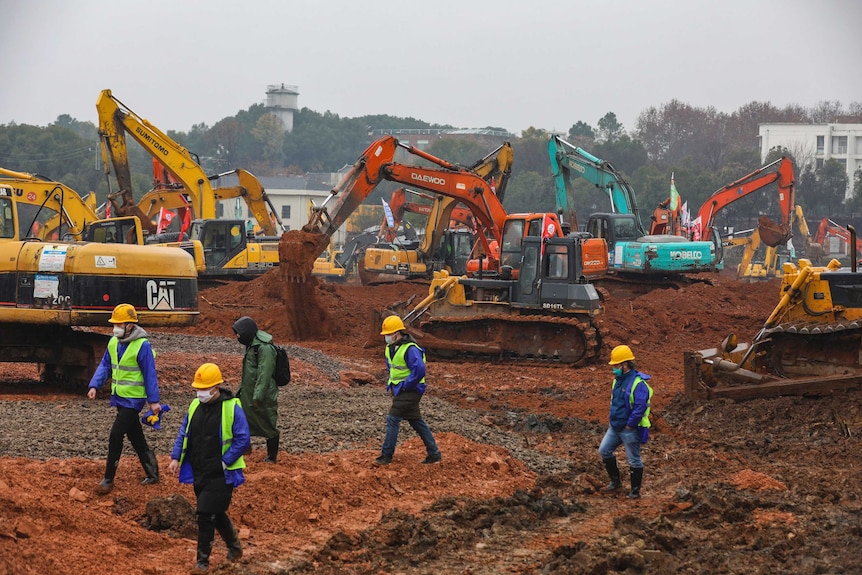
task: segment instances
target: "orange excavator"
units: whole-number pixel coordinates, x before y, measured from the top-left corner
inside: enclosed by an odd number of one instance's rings
[[[813,244],[819,247],[822,254],[827,254],[826,244],[830,238],[838,238],[841,243],[845,248],[844,252],[849,253],[852,251],[851,236],[851,232],[846,228],[828,218],[823,218],[820,223],[813,239]],[[862,239],[856,238],[855,243],[855,257],[859,257],[862,252]],[[862,262],[861,258],[858,262]]]
[[[384,180],[400,183],[459,201],[467,207],[476,219],[478,242],[474,254],[480,261],[477,272],[496,275],[506,265],[517,275],[515,263],[519,260],[523,238],[530,236],[544,237],[564,235],[556,213],[532,213],[508,214],[491,184],[471,169],[456,165],[388,136],[373,143],[368,147],[322,205],[313,207],[310,221],[301,229],[308,237],[300,238],[295,234],[284,234],[280,242],[280,264],[285,277],[303,281],[309,276],[315,258],[325,250],[331,237],[365,198]],[[607,243],[583,233],[583,271],[586,278],[606,276],[608,266]],[[397,151],[403,151],[434,165],[430,167],[394,162]],[[499,245],[499,258],[494,244]],[[326,205],[335,199],[331,208]],[[300,243],[305,246],[297,250]]]
[[[452,275],[444,270],[435,272],[427,297],[405,314],[404,321],[423,349],[443,357],[474,355],[545,360],[579,365],[597,358],[602,338],[594,320],[602,311],[601,301],[584,265],[586,245],[595,249],[595,267],[607,266],[607,246],[604,240],[589,238],[587,233],[563,234],[556,213],[507,214],[491,184],[469,168],[458,166],[386,136],[370,145],[321,206],[314,206],[310,220],[301,230],[285,232],[280,239],[279,251],[281,276],[290,283],[306,281],[316,257],[326,248],[332,235],[358,205],[385,179],[462,202],[477,220],[478,252],[482,262],[473,277]],[[397,151],[404,151],[431,165],[427,167],[394,162]],[[500,244],[500,257],[495,255],[491,242]]]
[[[776,246],[787,242],[791,234],[791,220],[795,204],[795,183],[793,162],[788,157],[782,157],[715,191],[700,207],[695,218],[701,218],[704,239],[711,239],[715,217],[720,210],[732,203],[773,183],[777,184],[778,201],[782,219],[781,224],[769,223],[769,219],[759,222],[758,227],[762,242],[770,246]]]
[[[786,244],[791,237],[795,206],[795,184],[793,163],[788,157],[782,157],[715,191],[699,208],[695,221],[699,220],[702,224],[704,239],[712,239],[715,218],[718,212],[733,202],[772,185],[777,184],[778,203],[781,216],[781,224],[777,223],[764,215],[759,218],[757,227],[746,237],[723,242],[724,247],[745,246],[742,261],[738,268],[738,278],[743,279],[769,279],[781,270],[775,263],[777,256],[776,247]],[[766,262],[764,266],[753,265],[752,260],[761,243],[767,246]]]
[[[395,241],[398,228],[402,225],[405,213],[411,213],[426,216],[431,216],[435,196],[404,187],[400,187],[394,191],[390,199],[389,204],[392,213],[394,225],[390,226],[385,219],[381,226],[380,237],[387,242]],[[470,210],[460,206],[455,206],[450,216],[450,226],[464,226],[475,229],[475,218]],[[425,203],[406,200],[409,194],[428,201]]]

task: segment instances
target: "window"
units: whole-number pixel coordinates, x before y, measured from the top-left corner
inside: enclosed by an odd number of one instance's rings
[[[291,206],[289,205],[283,205],[281,208],[281,218],[285,219],[289,219],[291,216]]]
[[[817,136],[816,153],[817,154],[822,154],[824,153],[825,141],[825,136],[820,135],[822,136]]]
[[[832,136],[832,154],[847,154],[847,136]]]

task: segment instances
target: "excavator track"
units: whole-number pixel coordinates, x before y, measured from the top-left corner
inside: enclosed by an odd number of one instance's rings
[[[598,330],[588,319],[533,315],[482,314],[460,318],[429,318],[410,330],[420,345],[431,353],[446,358],[480,356],[494,356],[503,359],[547,361],[578,365],[586,364],[598,356],[602,339]]]

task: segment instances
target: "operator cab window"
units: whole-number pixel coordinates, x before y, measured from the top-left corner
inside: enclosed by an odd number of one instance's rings
[[[547,269],[546,277],[549,279],[563,280],[568,278],[568,252],[565,246],[548,246],[546,253]]]
[[[619,241],[629,241],[636,240],[638,236],[634,222],[630,220],[618,220],[614,222],[615,230],[615,238]]]
[[[0,197],[0,238],[14,238],[14,228],[13,211],[11,199]]]

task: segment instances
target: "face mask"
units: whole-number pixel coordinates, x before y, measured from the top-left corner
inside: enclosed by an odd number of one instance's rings
[[[113,335],[119,338],[123,337],[125,334],[125,328],[122,326],[117,325],[113,329]]]
[[[213,389],[199,390],[196,393],[197,397],[201,403],[208,403],[212,399],[214,394],[212,390],[216,388],[211,388]]]
[[[623,369],[620,367],[616,367],[612,369],[614,376],[617,377],[621,376],[623,373]]]
[[[397,337],[393,334],[384,336],[385,337],[385,341],[387,344],[391,344],[395,343],[396,338]]]

